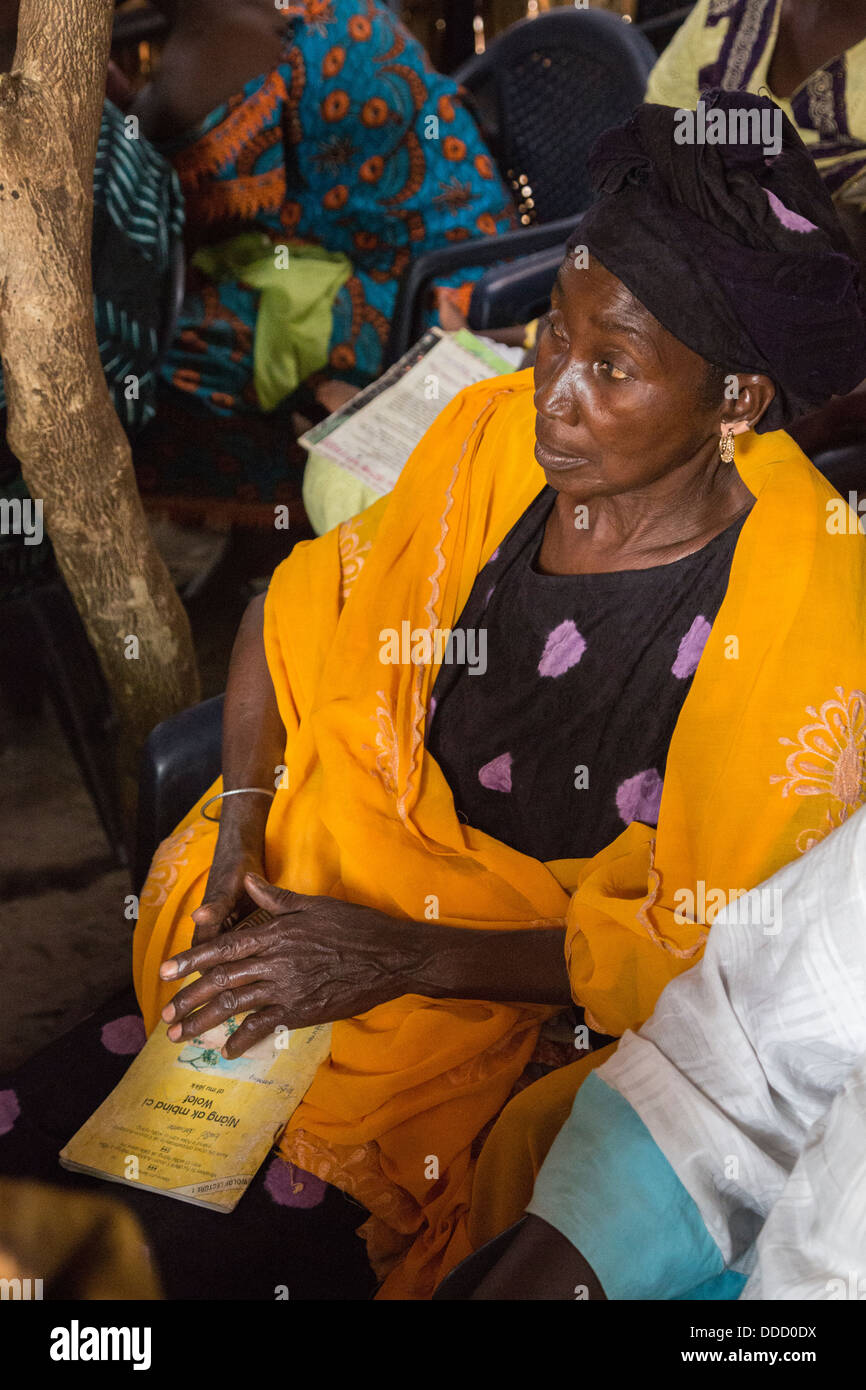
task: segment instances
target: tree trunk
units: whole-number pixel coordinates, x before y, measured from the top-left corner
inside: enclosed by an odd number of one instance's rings
[[[108,682],[119,718],[121,787],[126,807],[134,805],[137,758],[142,742],[153,725],[196,700],[198,684],[188,619],[150,535],[138,494],[129,445],[114,410],[100,362],[93,315],[91,275],[92,185],[113,14],[113,0],[21,0],[17,47],[12,73],[0,75],[0,346],[8,408],[8,440],[32,497],[43,501],[45,528]]]

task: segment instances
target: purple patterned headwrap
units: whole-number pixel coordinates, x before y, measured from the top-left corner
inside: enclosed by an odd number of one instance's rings
[[[849,393],[866,375],[866,300],[855,255],[811,156],[785,114],[768,99],[743,92],[714,91],[703,95],[704,108],[691,125],[684,113],[660,105],[644,104],[624,125],[603,134],[590,157],[590,169],[599,198],[582,217],[569,246],[582,245],[617,277],[667,330],[702,357],[731,373],[765,373],[776,386],[776,396],[757,428],[760,432],[781,428],[835,394]],[[740,112],[778,136],[768,148],[765,140],[698,144],[699,133],[744,132],[748,127]],[[677,143],[691,133],[694,143]]]

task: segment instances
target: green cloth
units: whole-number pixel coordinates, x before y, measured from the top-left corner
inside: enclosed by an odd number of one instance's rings
[[[332,331],[332,305],[337,294],[353,270],[347,257],[308,243],[292,241],[276,244],[263,234],[250,231],[220,244],[198,250],[192,263],[213,280],[237,280],[261,292],[254,338],[254,383],[263,411],[273,410],[308,377],[326,365]]]
[[[321,454],[313,446],[306,463],[302,487],[302,497],[305,510],[316,535],[323,535],[341,523],[355,516],[379,499],[381,494],[336,462]]]

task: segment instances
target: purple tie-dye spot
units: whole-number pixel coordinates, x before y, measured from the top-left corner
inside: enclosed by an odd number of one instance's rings
[[[4,1135],[12,1130],[21,1113],[20,1106],[16,1092],[11,1089],[0,1091],[0,1135]]]
[[[559,677],[580,661],[588,645],[571,620],[565,620],[552,630],[547,637],[543,653],[538,666],[538,674],[543,677]]]
[[[685,679],[693,675],[697,668],[711,631],[711,625],[702,615],[698,615],[693,621],[688,631],[680,642],[676,658],[671,669],[673,675],[679,679]]]
[[[498,559],[501,547],[497,546],[490,556],[487,563],[489,564],[494,562]]]
[[[138,1053],[146,1042],[146,1035],[142,1018],[138,1014],[124,1016],[105,1024],[101,1031],[101,1041],[106,1050],[118,1055],[130,1055]]]
[[[496,584],[490,586],[485,597],[484,602],[484,608],[486,609],[495,590]]]
[[[325,1196],[326,1188],[324,1181],[286,1161],[279,1157],[275,1157],[267,1169],[264,1186],[273,1201],[278,1205],[305,1209],[310,1209],[319,1205]]]
[[[816,225],[801,215],[788,208],[770,189],[763,188],[772,209],[778,219],[787,229],[799,233],[806,233],[817,229]]]
[[[621,783],[616,792],[616,804],[621,819],[627,824],[637,821],[653,824],[657,824],[663,786],[663,780],[655,769],[649,769],[635,775]]]
[[[512,756],[510,752],[506,752],[481,767],[478,773],[478,779],[482,786],[488,789],[509,793],[512,789],[511,769],[512,765]]]

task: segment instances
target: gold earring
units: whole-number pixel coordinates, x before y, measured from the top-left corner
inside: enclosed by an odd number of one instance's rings
[[[719,444],[719,451],[721,460],[725,463],[729,463],[733,462],[735,455],[735,449],[734,436],[732,431],[728,432],[722,432]]]

